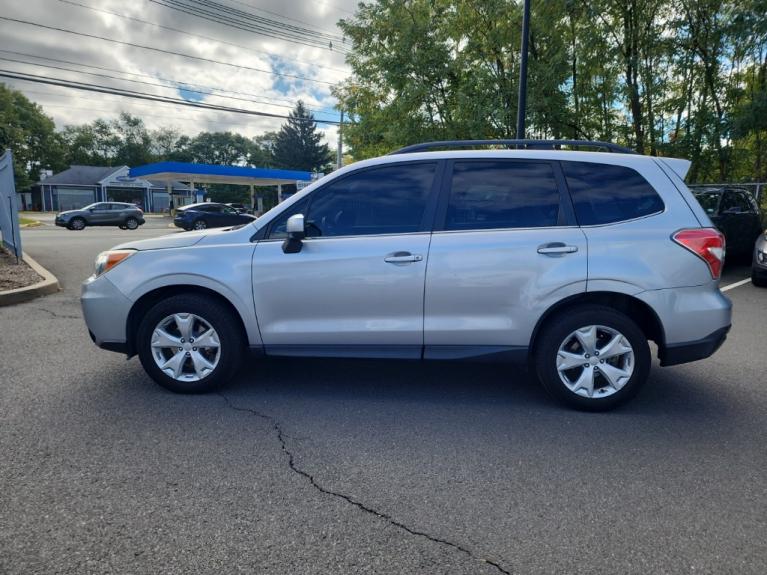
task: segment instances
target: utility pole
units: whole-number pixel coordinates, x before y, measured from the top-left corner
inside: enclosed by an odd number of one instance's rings
[[[530,0],[524,0],[522,27],[521,54],[520,61],[519,89],[518,106],[516,135],[517,139],[525,139],[526,102],[527,88],[527,73],[528,53],[529,31],[530,7]]]
[[[343,168],[343,156],[342,133],[342,129],[344,118],[344,113],[343,108],[340,112],[340,120],[338,132],[337,155],[337,169]]]

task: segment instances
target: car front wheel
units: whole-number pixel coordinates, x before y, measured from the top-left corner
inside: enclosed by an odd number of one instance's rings
[[[86,227],[86,223],[84,219],[79,217],[77,217],[72,219],[69,223],[68,227],[69,229],[78,231],[82,230]]]
[[[534,358],[537,375],[547,391],[557,399],[574,408],[592,411],[600,411],[613,408],[633,397],[649,377],[650,354],[646,336],[633,320],[624,314],[610,308],[601,306],[583,306],[570,310],[546,325],[540,336]]]
[[[181,294],[161,301],[153,306],[141,321],[137,334],[136,347],[142,364],[147,373],[161,386],[178,393],[200,393],[213,390],[232,377],[239,367],[244,349],[244,339],[233,313],[223,304],[215,299],[195,294]]]

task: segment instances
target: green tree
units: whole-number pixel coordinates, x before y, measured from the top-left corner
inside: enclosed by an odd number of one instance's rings
[[[15,186],[18,191],[26,190],[39,179],[40,170],[47,169],[58,171],[64,166],[64,149],[62,140],[56,132],[53,120],[44,114],[42,108],[29,100],[20,92],[0,83],[0,154],[9,149],[13,151]]]
[[[272,152],[275,165],[280,168],[309,171],[323,171],[328,169],[334,157],[326,144],[320,144],[321,134],[317,132],[317,127],[312,114],[305,107],[300,99],[295,109],[290,112],[287,123],[282,126],[274,141]]]
[[[246,165],[249,159],[252,145],[250,140],[242,135],[231,132],[201,132],[190,141],[188,151],[193,162],[222,165]]]

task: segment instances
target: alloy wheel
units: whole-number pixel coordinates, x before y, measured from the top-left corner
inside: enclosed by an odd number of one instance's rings
[[[607,397],[616,393],[628,383],[634,371],[635,361],[634,351],[628,339],[616,329],[602,325],[588,325],[575,330],[565,338],[559,348],[556,359],[556,366],[560,379],[570,391],[582,397],[593,398]]]
[[[176,313],[166,317],[159,322],[152,333],[151,344],[152,357],[161,371],[175,380],[187,382],[199,381],[213,372],[218,364],[221,356],[221,346],[218,333],[203,317],[190,313]]]

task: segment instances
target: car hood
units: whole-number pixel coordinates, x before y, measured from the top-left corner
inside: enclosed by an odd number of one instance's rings
[[[181,232],[173,233],[155,238],[124,243],[111,249],[130,249],[139,251],[190,247],[204,241],[207,244],[227,243],[231,241],[236,241],[235,238],[242,234],[244,238],[248,238],[256,231],[252,228],[248,229],[233,230],[230,228],[215,228],[217,229],[204,230],[196,232]]]

